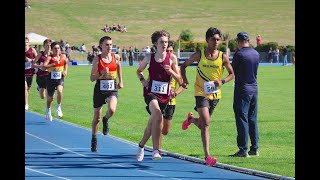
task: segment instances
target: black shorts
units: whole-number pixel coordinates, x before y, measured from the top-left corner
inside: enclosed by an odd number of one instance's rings
[[[46,88],[47,86],[47,75],[42,75],[44,76],[36,76],[36,80],[37,84],[40,88]]]
[[[63,75],[61,79],[51,79],[50,75],[48,75],[47,78],[47,89],[46,87],[48,94],[48,96],[51,97],[53,96],[57,86],[61,85],[64,86],[64,79]]]
[[[25,79],[27,83],[27,86],[30,88],[32,84],[33,79],[33,75],[31,76],[25,76]]]
[[[209,109],[209,112],[210,116],[211,116],[214,110],[220,99],[218,99],[210,100],[202,96],[195,96],[196,103],[196,107],[194,108],[197,112],[197,108],[206,107],[210,108]]]
[[[156,99],[158,102],[158,104],[160,108],[162,114],[165,114],[165,110],[168,103],[162,103],[158,101],[156,96],[152,94],[153,95],[148,95],[144,96],[145,103],[147,104],[146,108],[147,112],[151,115],[151,113],[149,109],[149,103],[154,99]]]
[[[100,89],[96,87],[94,88],[93,97],[93,107],[96,108],[101,107],[102,105],[107,103],[108,99],[112,97],[112,96],[116,96],[114,97],[118,98],[118,93],[117,91],[113,91],[103,92],[103,93],[99,90]]]
[[[165,110],[164,118],[168,120],[172,120],[173,115],[175,111],[175,105],[167,105],[166,109]]]

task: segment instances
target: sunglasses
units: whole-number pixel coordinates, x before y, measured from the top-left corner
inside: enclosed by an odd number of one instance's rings
[[[165,52],[173,52],[173,50],[168,50]]]

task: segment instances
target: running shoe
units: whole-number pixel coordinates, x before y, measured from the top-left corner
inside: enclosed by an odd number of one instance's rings
[[[103,134],[106,135],[109,133],[108,121],[104,116],[102,120],[103,124]]]
[[[216,164],[217,160],[217,159],[210,156],[207,156],[205,159],[206,165],[208,166],[212,166]]]
[[[61,119],[63,116],[63,112],[62,114],[61,106],[58,106],[57,104],[56,111],[56,116],[60,117]]]
[[[152,153],[152,160],[161,160],[162,158],[160,154],[160,151],[158,150],[154,150]]]
[[[250,157],[248,153],[249,152],[238,150],[240,151],[238,151],[234,154],[228,156],[233,157],[246,157],[244,158],[249,157]]]
[[[193,113],[191,112],[189,112],[187,117],[185,121],[182,123],[182,130],[185,130],[189,128],[187,127],[189,127],[191,123],[190,124],[189,120],[193,115]]]
[[[144,148],[142,148],[138,147],[138,151],[136,155],[136,160],[139,162],[143,161],[144,157]]]
[[[93,152],[97,152],[97,138],[92,138],[91,141],[91,151]]]
[[[28,104],[25,104],[25,110],[28,110],[29,108]]]
[[[248,155],[253,156],[259,156],[259,154],[258,150],[250,150],[248,153]]]
[[[50,121],[51,123],[52,119],[51,110],[47,108],[46,111],[46,120]]]

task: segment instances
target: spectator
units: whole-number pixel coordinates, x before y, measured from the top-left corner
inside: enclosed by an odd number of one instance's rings
[[[283,66],[286,66],[287,64],[287,49],[285,46],[282,51],[283,59]]]
[[[270,47],[268,53],[268,59],[269,63],[272,63],[273,61],[273,52],[272,47]]]
[[[132,66],[133,66],[133,61],[134,51],[132,47],[130,46],[128,51],[129,65]]]
[[[25,0],[25,10],[26,8],[31,9],[31,7],[29,3],[28,4],[28,0]]]
[[[274,61],[278,63],[279,63],[279,51],[278,46],[274,51]]]
[[[121,31],[122,32],[127,32],[127,29],[125,25]]]
[[[88,51],[87,59],[90,64],[92,64],[92,62],[95,56],[95,54],[91,53],[93,52]]]
[[[256,38],[256,42],[257,46],[262,44],[262,39],[260,33]]]
[[[122,53],[122,58],[123,62],[126,62],[127,58],[127,49],[124,47],[123,46]]]
[[[84,43],[80,46],[80,52],[82,53],[86,52],[86,47]]]

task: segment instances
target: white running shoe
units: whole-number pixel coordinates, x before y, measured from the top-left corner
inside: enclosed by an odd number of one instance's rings
[[[28,110],[29,108],[28,104],[25,104],[25,110]]]
[[[61,118],[63,115],[61,108],[61,106],[57,106],[56,111],[56,116],[57,116]]]
[[[46,120],[50,121],[51,122],[52,122],[52,118],[51,111],[52,110],[46,109]]]
[[[138,147],[138,151],[136,155],[136,160],[139,162],[143,161],[144,157],[144,148],[142,148]]]
[[[162,158],[160,154],[159,150],[154,150],[152,153],[152,160],[161,160]]]

